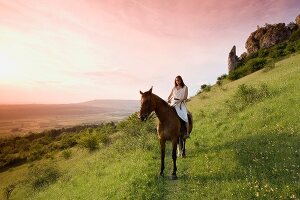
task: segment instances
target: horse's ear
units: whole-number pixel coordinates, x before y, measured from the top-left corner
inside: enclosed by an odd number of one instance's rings
[[[151,93],[152,93],[153,85],[149,91]]]
[[[144,94],[141,90],[140,93],[142,96]]]

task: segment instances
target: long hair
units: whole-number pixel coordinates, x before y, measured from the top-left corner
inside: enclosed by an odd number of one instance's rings
[[[175,82],[175,87],[178,86],[176,82],[176,80],[177,78],[181,80],[181,82],[180,86],[183,87],[185,86],[184,82],[181,76],[178,75],[175,79],[174,84]]]

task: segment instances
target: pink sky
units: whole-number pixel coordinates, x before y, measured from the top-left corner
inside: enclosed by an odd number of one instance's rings
[[[292,22],[300,12],[300,0],[230,0],[225,1],[213,0],[208,1],[200,0],[54,0],[0,0],[0,103],[66,103],[79,102],[97,99],[140,99],[139,90],[145,91],[154,86],[153,92],[166,99],[172,87],[176,75],[181,75],[189,88],[189,96],[195,95],[202,84],[214,84],[218,76],[227,73],[227,60],[228,54],[233,45],[237,46],[238,56],[245,51],[244,45],[249,34],[255,30],[257,25],[261,26],[267,23]]]

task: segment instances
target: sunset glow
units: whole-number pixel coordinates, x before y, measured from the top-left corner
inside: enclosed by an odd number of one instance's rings
[[[300,0],[284,0],[248,1],[244,0],[226,1],[210,1],[192,0],[188,1],[174,0],[161,1],[157,0],[129,1],[117,0],[112,1],[80,0],[76,1],[68,0],[64,1],[56,0],[30,1],[20,0],[14,1],[0,0],[0,104],[23,103],[66,103],[79,102],[97,99],[140,99],[139,90],[145,91],[154,85],[154,92],[163,98],[167,97],[173,85],[175,76],[181,75],[189,88],[190,96],[195,94],[202,83],[214,84],[218,76],[227,73],[227,56],[233,45],[237,45],[237,51],[239,55],[245,51],[244,46],[246,40],[250,33],[255,30],[257,25],[281,22],[290,23],[299,14]]]

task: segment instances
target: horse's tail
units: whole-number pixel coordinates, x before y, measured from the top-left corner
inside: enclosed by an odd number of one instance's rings
[[[192,115],[188,110],[188,114],[189,128],[189,133],[191,133],[193,128],[193,119]]]

